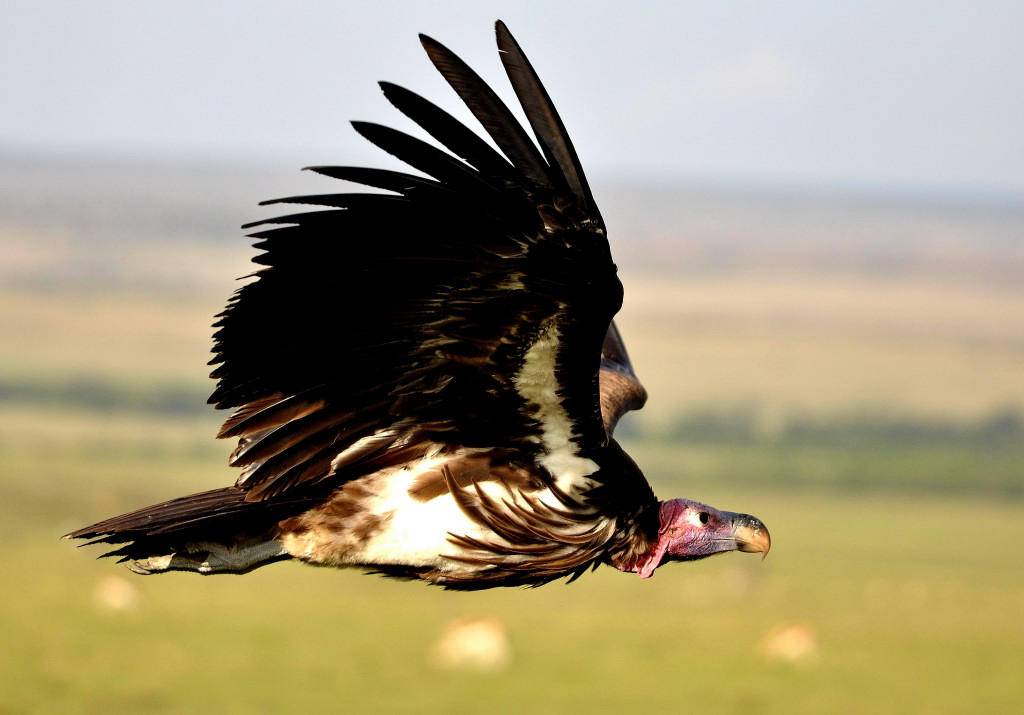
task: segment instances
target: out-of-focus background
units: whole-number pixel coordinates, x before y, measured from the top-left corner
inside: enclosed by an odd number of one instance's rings
[[[1024,374],[1024,10],[1018,3],[520,3],[91,3],[45,1],[0,9],[0,514],[0,712],[566,711],[839,712],[1007,712],[1024,707]],[[622,425],[623,439],[662,496],[682,495],[760,516],[772,530],[774,550],[764,562],[743,553],[662,569],[648,582],[605,569],[568,586],[465,594],[282,563],[242,577],[137,577],[57,537],[99,518],[235,479],[224,463],[231,446],[212,439],[220,417],[205,405],[211,319],[249,268],[250,249],[238,224],[272,215],[257,200],[337,188],[297,168],[312,164],[397,165],[346,127],[350,118],[410,127],[375,89],[378,78],[403,83],[466,118],[415,42],[422,30],[451,46],[507,97],[490,24],[505,18],[542,76],[576,142],[608,224],[627,293],[619,323],[652,400]]]

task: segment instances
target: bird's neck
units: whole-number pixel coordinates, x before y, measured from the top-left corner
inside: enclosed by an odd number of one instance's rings
[[[675,511],[671,502],[659,502],[639,518],[636,524],[620,549],[612,555],[611,564],[620,571],[637,574],[642,578],[649,578],[662,563],[671,540],[664,524],[670,524]],[[648,528],[641,528],[645,521]]]

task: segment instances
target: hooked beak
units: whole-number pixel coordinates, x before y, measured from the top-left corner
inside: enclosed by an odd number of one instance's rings
[[[766,557],[771,545],[770,535],[764,524],[756,517],[746,514],[728,513],[733,529],[733,537],[735,541],[737,550],[744,552],[762,552],[762,559]]]

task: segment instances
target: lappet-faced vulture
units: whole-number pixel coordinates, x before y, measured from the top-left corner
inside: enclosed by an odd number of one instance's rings
[[[381,83],[386,98],[442,147],[377,124],[354,122],[357,132],[419,173],[336,166],[310,167],[317,173],[373,188],[372,192],[298,196],[270,202],[321,206],[254,224],[259,271],[234,294],[216,322],[213,405],[231,411],[218,436],[239,441],[229,461],[242,471],[235,485],[174,499],[77,530],[68,536],[118,545],[112,553],[138,572],[240,573],[284,558],[337,567],[351,566],[461,589],[540,584],[605,564],[646,578],[668,561],[685,561],[733,550],[767,553],[770,543],[766,527],[753,516],[721,511],[687,499],[658,500],[640,470],[611,435],[622,414],[641,407],[646,399],[613,320],[622,303],[622,287],[610,253],[605,226],[564,126],[533,68],[503,23],[495,26],[500,57],[535,139],[477,74],[441,43],[420,37],[429,58],[484,128],[496,148],[433,103],[397,85]]]

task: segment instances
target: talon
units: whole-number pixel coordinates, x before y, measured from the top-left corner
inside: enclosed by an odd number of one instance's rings
[[[150,575],[154,572],[138,561],[133,561],[125,564],[126,568],[127,568],[134,573],[140,575]]]
[[[154,556],[149,557],[145,562],[136,561],[126,564],[129,569],[135,573],[142,575],[149,575],[158,572],[163,572],[170,569],[174,555],[169,553],[168,555]]]

